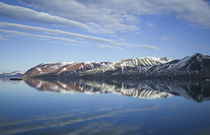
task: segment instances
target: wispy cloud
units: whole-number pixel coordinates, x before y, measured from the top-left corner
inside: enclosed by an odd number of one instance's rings
[[[67,133],[63,135],[73,135],[90,134],[107,134],[107,133],[111,134],[120,135],[127,134],[129,132],[133,132],[133,133],[137,131],[138,129],[138,134],[140,134],[139,130],[141,127],[141,125],[133,125],[129,124],[129,125],[125,123],[116,123],[112,121],[104,120],[102,121],[98,121],[90,122],[88,125],[86,124],[77,129],[73,130],[67,131]],[[62,133],[62,130],[61,129],[61,133],[57,133],[60,134]],[[115,121],[117,120],[116,118]]]
[[[197,45],[193,46],[193,48],[200,49],[208,51],[210,51],[210,46]]]
[[[146,49],[159,50],[160,48],[154,45],[149,45],[143,44],[141,45],[135,45],[138,47],[145,48]]]
[[[113,43],[113,41],[108,39],[98,37],[94,36],[87,35],[81,34],[70,32],[59,30],[52,29],[40,27],[33,26],[27,25],[18,24],[5,22],[0,22],[0,27],[16,28],[28,30],[43,32],[47,33],[58,34],[74,37],[78,38],[82,38],[90,40],[98,41],[103,42]]]
[[[177,49],[175,48],[169,48],[170,51],[175,51]]]
[[[1,35],[0,36],[0,40],[8,40],[5,38]]]
[[[206,27],[210,27],[210,7],[208,3],[202,0],[172,0],[168,1],[162,0],[157,1],[155,0],[128,0],[120,1],[116,0],[96,1],[93,2],[89,1],[79,1],[73,0],[69,1],[63,0],[52,0],[50,2],[43,0],[38,0],[34,1],[28,0],[22,0],[21,2],[29,7],[31,7],[34,9],[26,8],[26,7],[10,5],[2,2],[0,2],[0,15],[10,18],[14,19],[18,19],[30,21],[35,21],[43,23],[51,24],[64,25],[76,27],[86,30],[90,32],[103,33],[111,33],[131,31],[139,31],[139,23],[141,23],[141,15],[153,15],[165,13],[171,14],[177,16],[177,18],[185,19],[191,23],[195,23]],[[154,27],[154,24],[150,23],[147,23],[147,26]],[[38,12],[43,9],[46,12]]]
[[[30,131],[34,131],[42,129],[53,128],[63,127],[69,125],[73,124],[80,123],[92,120],[98,120],[106,118],[115,117],[113,116],[119,115],[124,113],[133,112],[149,111],[152,110],[157,109],[161,106],[157,105],[153,105],[151,106],[147,106],[140,108],[129,108],[125,109],[119,108],[113,108],[113,110],[105,110],[105,112],[101,113],[93,112],[89,112],[84,115],[79,111],[77,111],[81,113],[77,113],[77,115],[71,113],[69,114],[62,114],[54,116],[36,117],[36,118],[21,120],[23,121],[16,121],[4,123],[2,123],[1,127],[4,127],[4,129],[2,128],[4,130],[0,130],[0,134],[8,135],[13,134],[20,134],[24,132]],[[24,126],[21,125],[26,125]],[[10,130],[7,129],[9,128]],[[50,121],[50,125],[49,123]]]
[[[91,40],[100,42],[105,43],[109,43],[107,44],[102,44],[98,45],[98,47],[103,48],[110,48],[117,49],[121,50],[123,46],[132,47],[138,47],[146,49],[155,50],[159,50],[159,47],[155,46],[155,45],[137,44],[133,44],[125,42],[121,42],[111,39],[102,38],[94,36],[87,35],[70,32],[60,30],[52,29],[41,27],[32,26],[19,24],[4,22],[0,22],[0,27],[5,28],[17,28],[23,30],[27,30],[34,31],[43,32],[47,34],[61,35],[68,36],[72,38],[81,38],[87,40]],[[0,32],[4,33],[21,35],[24,36],[28,36],[36,38],[49,39],[58,40],[68,42],[80,42],[80,40],[72,39],[61,37],[45,35],[26,33],[27,32],[22,32],[11,30],[0,29]]]
[[[143,48],[153,50],[159,50],[160,48],[154,45],[142,44],[131,44],[127,43],[123,43],[122,42],[123,46],[128,46],[129,47],[130,46]]]
[[[98,31],[102,30],[107,31],[135,30],[138,30],[138,25],[141,21],[140,15],[157,15],[163,14],[168,14],[173,15],[180,19],[185,19],[191,23],[195,23],[204,26],[210,27],[210,7],[207,1],[201,0],[172,0],[168,1],[164,0],[125,0],[121,1],[117,0],[95,1],[79,1],[73,0],[69,1],[63,0],[51,0],[51,2],[44,0],[38,0],[34,1],[28,0],[22,0],[23,3],[31,7],[38,9],[44,9],[57,15],[67,18],[73,18],[73,19],[86,24],[92,25],[96,27]]]
[[[120,47],[113,46],[109,45],[102,44],[98,45],[96,45],[100,48],[111,48],[121,50],[123,49]]]
[[[53,15],[49,14],[50,13],[40,12],[36,11],[31,9],[19,6],[17,6],[6,4],[2,2],[0,2],[0,15],[10,18],[19,19],[27,20],[31,21],[35,21],[50,24],[63,24],[76,27],[82,28],[87,30],[90,28],[85,24],[83,24],[83,23],[68,19]]]
[[[155,24],[151,23],[146,23],[147,26],[152,28],[155,27]]]
[[[114,1],[116,2],[111,3],[113,8],[110,7],[112,6],[107,5],[108,3],[112,1],[105,1],[101,3],[102,2],[96,1],[93,2],[89,1],[80,1],[72,0],[68,1],[64,0],[53,0],[50,3],[45,1],[39,0],[35,2],[27,1],[28,0],[24,0],[21,2],[25,4],[28,6],[38,9],[43,9],[47,10],[52,13],[63,17],[73,19],[86,24],[92,28],[91,30],[92,32],[109,33],[114,33],[118,31],[135,31],[139,30],[138,26],[137,25],[135,25],[139,23],[139,19],[135,16],[130,14],[125,13],[125,11],[118,11],[117,6],[119,2]]]
[[[172,38],[169,36],[164,36],[160,38],[162,39],[161,40],[167,41],[165,40],[170,40]]]
[[[19,35],[33,37],[44,39],[49,39],[62,41],[69,42],[71,43],[75,41],[76,40],[68,39],[69,38],[56,37],[44,35],[35,34],[31,34],[29,33],[16,31],[8,30],[0,29],[0,33],[6,33],[15,35]]]

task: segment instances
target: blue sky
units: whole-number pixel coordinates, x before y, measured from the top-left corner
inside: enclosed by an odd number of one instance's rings
[[[41,63],[49,62],[70,61],[80,62],[81,61],[116,61],[124,59],[147,56],[160,57],[168,57],[174,59],[180,58],[191,55],[197,52],[210,55],[210,2],[205,0],[131,0],[41,0],[32,1],[30,0],[15,0],[11,1],[5,0],[0,0],[0,72],[8,72],[16,70],[24,71]]]

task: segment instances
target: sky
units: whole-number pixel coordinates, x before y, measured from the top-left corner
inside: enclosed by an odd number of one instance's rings
[[[113,0],[32,0],[0,0],[0,72],[23,71],[27,71],[28,69],[41,63],[68,61],[80,62],[83,61],[118,61],[124,59],[134,58],[147,56],[158,57],[167,57],[173,59],[178,59],[192,55],[198,52],[206,55],[210,55],[210,1],[204,0]]]

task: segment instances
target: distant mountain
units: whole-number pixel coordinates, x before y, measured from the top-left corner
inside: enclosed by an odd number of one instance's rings
[[[96,79],[108,79],[112,78],[117,79],[148,79],[146,78],[155,79],[153,78],[164,79],[209,79],[210,77],[210,56],[207,56],[197,53],[189,57],[189,56],[182,59],[172,60],[165,57],[163,58],[146,57],[138,58],[123,60],[116,62],[83,62],[79,63],[73,62],[63,62],[59,63],[41,64],[28,70],[22,77],[41,77],[50,78],[54,77],[67,78],[72,78],[79,77],[77,78]]]
[[[0,77],[21,77],[24,73],[23,72],[15,71],[14,72],[8,73],[0,73]]]

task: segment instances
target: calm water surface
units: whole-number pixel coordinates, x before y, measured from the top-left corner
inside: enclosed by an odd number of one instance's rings
[[[187,82],[165,81],[138,81],[140,82],[125,81],[121,82],[117,81],[87,81],[83,80],[71,81],[62,80],[58,81],[29,80],[23,81],[11,81],[0,79],[0,135],[10,135],[14,134],[19,135],[68,135],[101,134],[108,135],[106,134],[121,135],[125,134],[138,135],[210,135],[210,91],[209,82]]]

